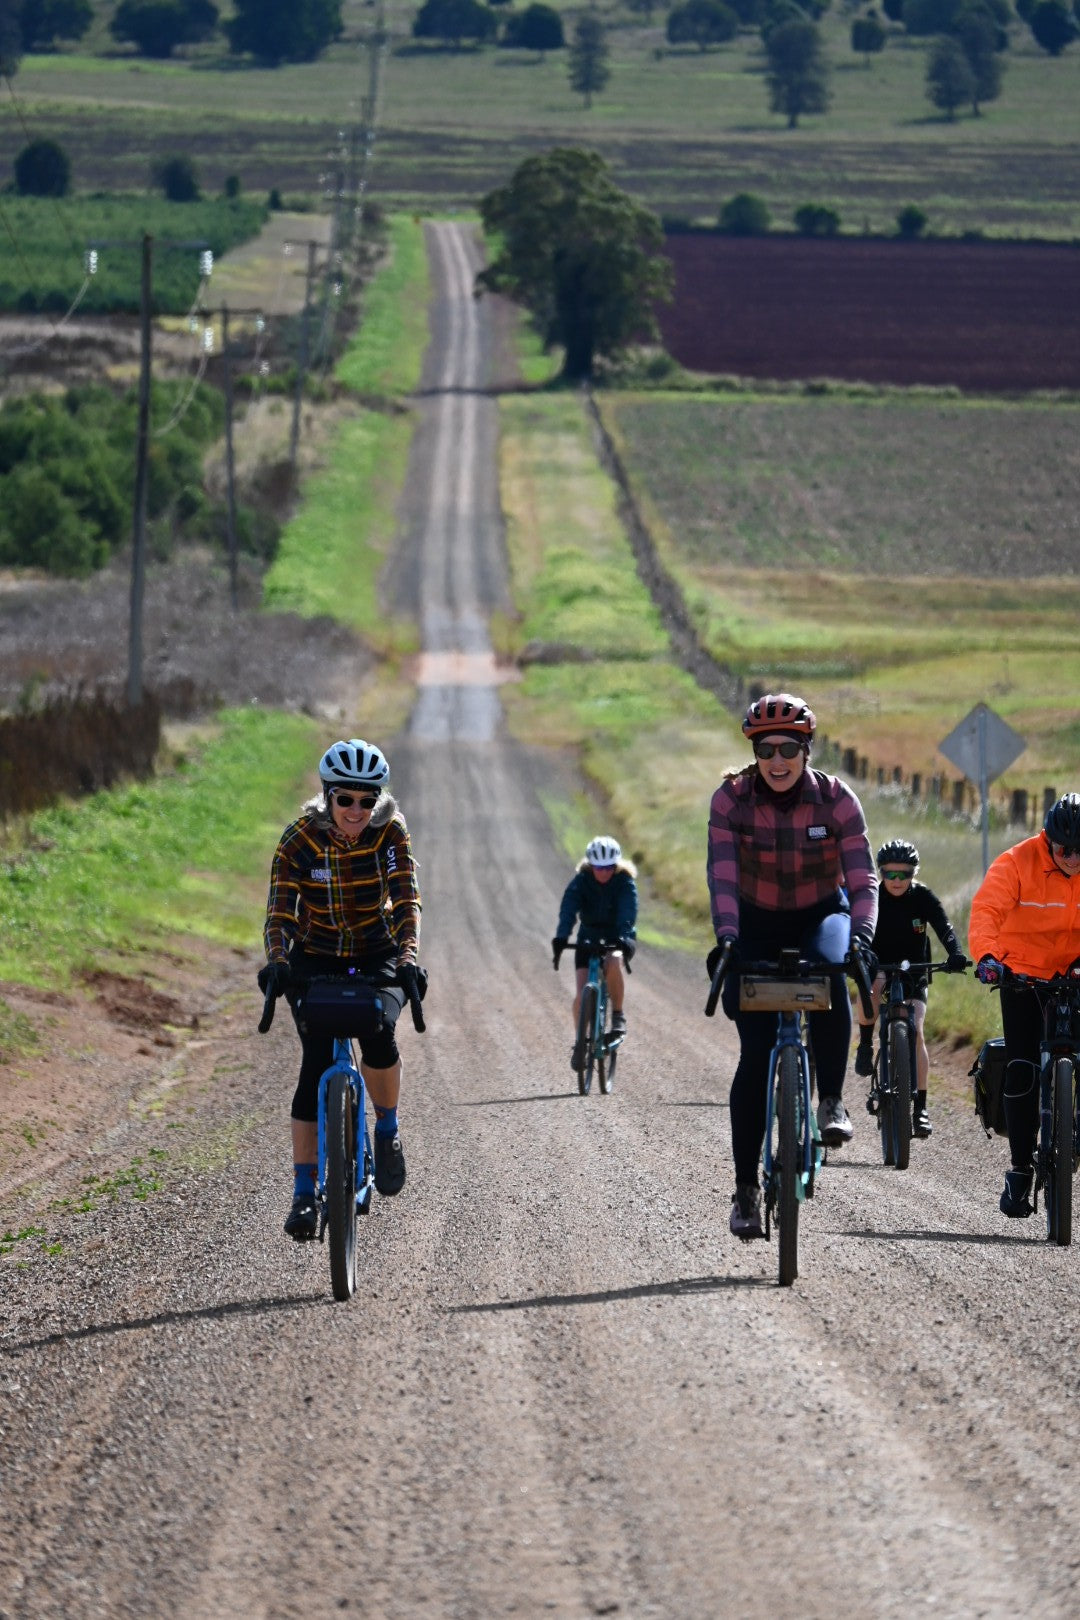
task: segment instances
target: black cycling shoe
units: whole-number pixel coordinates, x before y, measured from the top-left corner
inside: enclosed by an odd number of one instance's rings
[[[318,1217],[316,1204],[313,1196],[304,1194],[294,1197],[289,1214],[284,1222],[284,1232],[296,1241],[301,1242],[314,1240],[317,1235]]]
[[[400,1192],[406,1180],[406,1169],[400,1138],[397,1132],[392,1135],[376,1131],[373,1136],[374,1168],[375,1189],[383,1196],[393,1196]]]
[[[871,1077],[873,1073],[873,1054],[871,1042],[860,1042],[857,1047],[854,1059],[854,1072],[859,1076],[865,1078]]]
[[[999,1210],[1009,1218],[1018,1219],[1030,1217],[1034,1212],[1032,1197],[1035,1175],[1033,1168],[1014,1167],[1005,1174],[1005,1186],[999,1201]]]

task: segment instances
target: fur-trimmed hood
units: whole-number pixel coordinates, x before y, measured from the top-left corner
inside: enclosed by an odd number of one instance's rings
[[[622,857],[615,865],[614,870],[617,872],[622,871],[628,873],[630,877],[636,879],[637,871],[635,864],[626,857]],[[591,863],[583,857],[578,863],[576,869],[578,873],[591,868]]]

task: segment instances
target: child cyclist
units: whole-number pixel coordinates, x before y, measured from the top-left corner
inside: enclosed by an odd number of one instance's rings
[[[612,1032],[626,1032],[624,1005],[625,985],[623,962],[629,963],[635,953],[635,936],[638,902],[634,864],[623,856],[619,843],[613,837],[597,836],[588,843],[584,855],[562,896],[556,932],[552,940],[553,967],[557,970],[576,919],[580,919],[575,954],[576,981],[573,1008],[575,1039],[570,1066],[576,1074],[582,1064],[576,1037],[581,995],[588,973],[588,941],[618,942],[605,956],[605,975],[612,1008]]]
[[[872,946],[879,961],[894,963],[907,960],[914,964],[930,960],[928,928],[932,928],[948,956],[948,972],[963,972],[968,962],[941,902],[930,888],[917,881],[920,853],[912,842],[897,837],[883,844],[875,857],[879,873],[878,918]],[[927,1139],[933,1133],[927,1107],[929,1060],[924,1034],[928,988],[926,976],[913,972],[906,985],[908,1003],[912,1006],[916,1035],[916,1094],[913,1109],[913,1135]],[[872,1048],[874,1022],[866,1022],[859,1004],[859,1040],[854,1063],[855,1073],[868,1078],[873,1073]],[[878,973],[873,982],[873,1009],[876,1018],[884,988],[884,974]]]

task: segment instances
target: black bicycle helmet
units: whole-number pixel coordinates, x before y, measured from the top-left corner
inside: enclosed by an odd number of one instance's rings
[[[801,698],[785,692],[763,695],[748,706],[741,728],[748,738],[770,734],[786,733],[798,738],[808,744],[813,739],[816,727],[816,720],[813,712]]]
[[[878,868],[897,863],[918,867],[920,861],[919,852],[913,843],[905,839],[895,838],[884,843],[877,852],[876,861]]]
[[[1080,848],[1080,794],[1070,792],[1060,797],[1051,807],[1047,813],[1044,824],[1044,830],[1051,841],[1070,848]]]

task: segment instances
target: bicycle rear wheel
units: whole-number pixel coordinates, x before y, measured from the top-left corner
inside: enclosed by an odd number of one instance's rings
[[[802,1078],[797,1048],[786,1046],[781,1049],[777,1077],[778,1158],[779,1192],[777,1203],[778,1244],[779,1252],[778,1279],[780,1287],[791,1286],[798,1274],[798,1218],[799,1204],[797,1179],[802,1167],[799,1152],[798,1101],[802,1088]]]
[[[912,1057],[908,1027],[905,1021],[894,1019],[889,1027],[889,1063],[894,1129],[894,1162],[897,1170],[905,1170],[909,1167],[912,1127]]]
[[[355,1099],[346,1074],[338,1068],[331,1076],[327,1088],[326,1142],[327,1146],[326,1187],[328,1239],[332,1291],[335,1299],[342,1301],[351,1298],[355,1287],[356,1219],[356,1124]]]
[[[578,1050],[580,1054],[580,1063],[577,1071],[579,1092],[583,1096],[589,1094],[595,1062],[594,1033],[597,994],[595,985],[586,983],[582,991],[578,1024]]]
[[[607,1034],[606,1030],[608,1003],[606,988],[603,988],[598,998],[596,1016],[594,1022],[594,1046],[596,1053],[596,1069],[599,1088],[602,1094],[610,1094],[614,1057],[614,1053],[609,1053],[606,1042]]]
[[[1074,1072],[1072,1060],[1060,1056],[1054,1064],[1053,1121],[1053,1136],[1046,1192],[1048,1237],[1059,1246],[1070,1246],[1072,1237],[1073,1128],[1074,1114]]]

